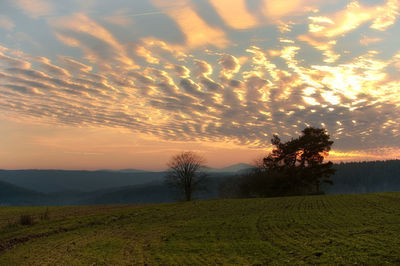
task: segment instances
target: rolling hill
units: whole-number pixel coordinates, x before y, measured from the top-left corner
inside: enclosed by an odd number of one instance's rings
[[[109,171],[107,170],[99,171],[45,170],[0,170],[0,180],[6,182],[28,189],[46,193],[66,191],[78,191],[85,192],[126,186],[130,186],[147,183],[155,181],[160,181],[165,174],[162,172],[143,172],[137,171],[131,172]]]
[[[9,183],[0,180],[0,206],[6,206],[13,205],[11,206],[28,205],[36,205],[40,203],[49,203],[49,197],[45,194],[19,187]]]
[[[33,170],[0,170],[0,181],[5,182],[0,184],[0,196],[3,200],[0,204],[15,205],[77,205],[100,204],[121,204],[167,202],[175,201],[177,197],[163,182],[164,172],[148,172],[132,169],[127,169],[119,171],[110,170],[94,171]],[[400,191],[400,160],[350,163],[344,163],[333,165],[338,171],[331,177],[335,185],[327,185],[322,188],[326,194],[363,193],[394,191]],[[248,170],[251,166],[247,164],[239,164],[219,169],[208,168],[210,179],[207,192],[197,195],[197,199],[210,199],[219,197],[219,186],[225,180],[238,175]]]

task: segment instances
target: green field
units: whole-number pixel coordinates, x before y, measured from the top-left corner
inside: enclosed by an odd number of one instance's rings
[[[378,194],[317,196],[253,199],[215,200],[153,205],[124,205],[69,207],[52,207],[48,208],[49,220],[40,218],[47,209],[43,207],[0,207],[0,265],[30,265],[34,264],[73,265],[168,264],[190,265],[219,264],[280,264],[284,265],[301,264],[383,264],[400,265],[400,193],[382,193]],[[36,222],[32,225],[19,225],[20,214],[31,214]]]

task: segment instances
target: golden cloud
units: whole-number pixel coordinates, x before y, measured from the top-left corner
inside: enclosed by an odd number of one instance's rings
[[[50,15],[54,8],[53,4],[50,2],[43,0],[13,0],[12,2],[27,15],[32,17],[33,18],[38,18],[38,17]]]
[[[322,36],[330,38],[339,36],[357,28],[362,24],[368,21],[373,21],[371,28],[378,30],[384,30],[391,25],[393,25],[399,12],[400,4],[397,0],[388,0],[385,4],[374,6],[363,6],[357,1],[353,1],[347,5],[345,9],[336,13],[316,20],[315,18],[311,17],[312,22],[310,25],[310,32],[315,36]]]
[[[362,39],[360,40],[360,44],[366,46],[370,45],[369,44],[378,42],[382,41],[382,38],[377,38],[379,37],[373,38],[369,37],[364,35]]]
[[[160,60],[153,55],[152,52],[147,49],[143,46],[138,46],[136,50],[136,54],[139,56],[143,57],[148,63],[155,64],[159,64],[160,62]]]
[[[265,16],[267,20],[272,21],[278,22],[286,17],[291,16],[296,16],[301,15],[307,13],[316,9],[316,3],[319,1],[313,0],[294,0],[290,1],[272,0],[264,0],[263,3],[262,11]]]
[[[118,66],[122,66],[129,69],[137,68],[132,59],[128,55],[123,45],[122,46],[111,33],[99,24],[92,20],[84,14],[74,14],[76,15],[54,20],[54,26],[58,31],[62,31],[62,33],[57,32],[57,37],[62,41],[68,45],[80,47],[85,49],[86,55],[87,58],[92,61],[105,61],[101,59],[108,53],[111,53],[114,60],[118,62]],[[99,41],[101,41],[108,45],[109,51],[96,51],[96,46],[100,46],[97,44],[84,44],[83,41],[78,39],[79,38],[72,33],[82,33],[95,38]],[[111,63],[109,62],[103,65],[108,65]]]
[[[235,29],[246,29],[254,27],[259,24],[257,18],[247,10],[246,4],[246,0],[232,0],[228,1],[210,0],[210,2],[214,7],[221,17],[222,17],[226,24]]]
[[[219,48],[225,48],[230,43],[227,38],[225,32],[217,27],[211,26],[202,18],[197,13],[188,0],[173,0],[168,2],[160,0],[153,0],[152,3],[157,7],[163,10],[169,17],[175,21],[185,36],[186,41],[185,42],[186,46],[190,48],[195,48],[200,46],[209,45],[215,46]]]

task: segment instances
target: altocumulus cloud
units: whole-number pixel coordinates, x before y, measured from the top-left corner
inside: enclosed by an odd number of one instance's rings
[[[130,24],[135,24],[136,16],[123,23],[114,17],[111,24],[81,12],[46,19],[57,41],[81,55],[61,54],[55,56],[37,55],[4,46],[0,46],[0,110],[8,119],[25,117],[38,122],[65,125],[122,128],[153,135],[172,141],[227,141],[255,147],[267,147],[272,136],[277,133],[284,137],[296,135],[306,126],[326,127],[335,140],[336,148],[344,150],[392,147],[400,148],[400,101],[398,72],[400,64],[400,52],[395,50],[391,55],[380,56],[383,52],[368,46],[387,41],[381,34],[397,22],[399,2],[390,0],[372,7],[354,1],[333,14],[318,10],[318,1],[298,1],[309,7],[300,11],[303,5],[293,4],[283,10],[278,1],[260,1],[260,6],[253,7],[245,1],[237,0],[232,2],[234,12],[243,15],[243,24],[231,18],[221,1],[209,1],[208,8],[214,8],[217,26],[210,25],[194,1],[176,1],[172,4],[166,1],[150,1],[160,12],[154,12],[170,22],[183,37],[180,42],[153,36],[137,36],[131,43],[122,35],[131,33]],[[271,43],[234,42],[239,34],[259,34],[258,30],[264,26],[274,29],[277,35]],[[368,30],[377,35],[367,39],[365,33],[351,36],[355,44],[365,44],[356,52],[341,49],[344,35],[352,34],[365,23],[369,23]],[[32,19],[38,19],[56,8],[37,0],[42,5],[29,13]],[[17,6],[24,12],[30,12],[22,6],[23,1],[18,1]],[[347,23],[339,22],[353,15],[354,19]]]

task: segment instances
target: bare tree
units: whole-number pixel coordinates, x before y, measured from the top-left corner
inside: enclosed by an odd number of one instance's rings
[[[193,194],[194,192],[205,189],[206,175],[202,170],[204,169],[205,165],[205,159],[193,152],[182,152],[176,155],[171,158],[167,165],[169,169],[165,177],[165,182],[170,186],[177,188],[178,190],[183,196],[186,201],[192,200]]]

